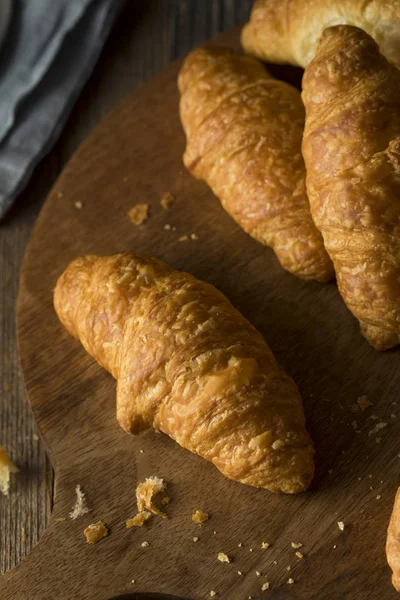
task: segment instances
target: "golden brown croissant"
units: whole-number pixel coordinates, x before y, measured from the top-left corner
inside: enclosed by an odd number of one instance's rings
[[[400,105],[399,100],[400,72],[379,53],[378,47],[371,37],[360,29],[349,26],[337,26],[324,31],[315,58],[306,69],[303,80],[303,97],[306,108],[306,123],[303,142],[303,153],[307,168],[307,188],[314,220],[323,235],[325,246],[334,264],[340,292],[349,309],[359,319],[362,333],[373,346],[382,350],[397,345],[400,340]]]
[[[392,513],[387,533],[386,550],[387,561],[393,572],[392,579],[393,586],[400,592],[400,488],[398,488],[396,495]]]
[[[260,333],[212,286],[173,269],[153,258],[121,254],[109,257],[85,256],[74,261],[61,276],[56,286],[54,302],[58,316],[69,332],[80,340],[87,351],[117,379],[117,419],[125,431],[136,433],[151,426],[167,434],[182,446],[210,461],[226,476],[240,482],[278,492],[296,493],[306,489],[313,478],[313,446],[305,427],[301,397],[295,384],[279,367]]]
[[[242,46],[247,53],[270,62],[289,63],[306,67],[315,55],[319,39],[324,29],[336,25],[344,24],[358,26],[370,34],[378,43],[383,54],[395,64],[400,64],[400,1],[394,0],[256,0],[253,7],[250,20],[242,29]]]
[[[305,185],[305,169],[301,151],[301,142],[304,125],[304,109],[299,92],[293,87],[270,76],[258,61],[249,57],[238,56],[226,48],[200,48],[189,54],[182,67],[178,82],[181,93],[180,114],[187,137],[187,146],[184,158],[185,165],[195,177],[206,181],[221,201],[223,206],[247,233],[274,250],[282,266],[300,278],[327,281],[333,277],[333,268],[324,248],[322,239],[312,220]]]

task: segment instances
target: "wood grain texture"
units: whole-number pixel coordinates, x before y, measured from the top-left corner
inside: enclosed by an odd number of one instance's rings
[[[45,454],[42,442],[33,438],[37,432],[26,398],[18,360],[15,330],[15,303],[23,255],[33,225],[44,199],[61,169],[71,154],[97,122],[133,88],[159,70],[172,60],[218,32],[245,21],[250,11],[251,0],[129,0],[113,30],[95,70],[75,106],[62,136],[49,155],[39,164],[28,187],[20,196],[15,206],[0,225],[0,442],[8,448],[11,456],[22,471],[14,480],[9,500],[0,498],[0,572],[14,567],[35,545],[47,525],[52,506],[53,492],[53,479],[51,465]]]
[[[1,599],[108,599],[129,592],[163,592],[199,600],[207,597],[213,588],[221,599],[262,598],[261,585],[266,579],[271,583],[270,598],[308,600],[396,599],[384,553],[385,534],[397,482],[399,421],[398,388],[399,352],[377,353],[360,337],[356,322],[344,306],[334,284],[305,283],[282,271],[270,250],[262,247],[236,226],[204,184],[191,178],[181,167],[185,142],[178,116],[177,65],[172,65],[126,100],[83,143],[57,181],[39,217],[26,256],[19,298],[19,342],[28,395],[56,471],[56,496],[51,523],[41,541],[28,558],[0,579]],[[224,479],[212,465],[185,451],[166,437],[150,431],[134,438],[120,430],[115,419],[115,383],[62,328],[52,308],[52,292],[56,279],[71,259],[85,252],[110,253],[121,251],[147,252],[218,286],[264,335],[281,364],[296,381],[302,392],[309,428],[317,450],[317,474],[310,492],[292,497],[270,494]],[[127,531],[124,520],[134,513],[134,492],[137,482],[150,475],[161,475],[170,485],[171,504],[167,521],[155,519],[148,528]],[[74,499],[75,484],[81,483],[93,512],[80,520],[56,522],[55,518],[67,516]],[[110,528],[110,536],[92,548],[86,545],[82,532],[85,525],[102,518]],[[130,222],[126,212],[139,200],[151,204],[151,219],[138,229]],[[200,528],[192,523],[190,516],[198,508],[211,513],[211,520]],[[162,211],[158,201],[167,190],[178,198],[171,212]],[[364,394],[374,405],[363,412],[352,412],[353,404]],[[290,542],[302,542],[305,559],[296,558]],[[233,558],[232,564],[219,564],[216,554],[222,550]],[[180,234],[196,232],[200,239],[181,244]],[[221,41],[238,44],[238,31],[224,36]],[[377,422],[388,423],[380,433],[372,433]],[[280,69],[281,78],[291,78],[295,72]],[[272,543],[268,551],[261,550],[261,541]],[[84,204],[80,211],[74,207],[76,200]],[[140,547],[143,540],[149,540],[150,548]],[[339,531],[338,521],[344,521],[344,532]]]

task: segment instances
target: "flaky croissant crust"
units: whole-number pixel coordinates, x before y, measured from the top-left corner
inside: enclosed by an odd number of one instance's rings
[[[386,554],[388,563],[392,570],[392,582],[396,590],[400,592],[400,487],[397,491],[391,517],[387,532],[386,547]]]
[[[273,491],[298,492],[307,488],[313,476],[313,446],[305,427],[301,398],[295,384],[279,367],[260,333],[212,286],[173,269],[153,258],[122,254],[109,257],[86,256],[73,262],[61,276],[56,286],[54,302],[58,316],[69,332],[80,340],[87,351],[117,379],[117,419],[127,432],[135,433],[152,426],[173,438],[182,446],[212,462],[226,477]]]
[[[377,46],[370,36],[358,28],[347,26],[338,26],[327,29],[322,36],[316,57],[306,69],[303,80],[303,98],[306,108],[306,123],[303,141],[303,153],[307,168],[307,187],[313,218],[324,239],[325,246],[334,264],[340,293],[351,311],[359,319],[362,332],[371,344],[379,349],[389,348],[399,343],[400,337],[400,105],[399,100],[400,72],[381,55]]]
[[[181,69],[178,82],[181,93],[180,116],[188,140],[184,158],[185,165],[194,176],[207,182],[224,207],[246,232],[257,240],[273,249],[283,267],[300,278],[327,281],[333,277],[333,268],[311,216],[305,185],[305,168],[301,150],[301,144],[305,115],[299,92],[291,86],[270,76],[261,63],[250,57],[236,55],[228,48],[199,48],[189,54]]]
[[[306,67],[315,55],[320,37],[326,28],[337,25],[352,25],[363,29],[377,41],[383,54],[393,63],[400,67],[400,3],[395,0],[255,0],[249,22],[243,27],[241,39],[245,52],[269,62],[289,63]]]

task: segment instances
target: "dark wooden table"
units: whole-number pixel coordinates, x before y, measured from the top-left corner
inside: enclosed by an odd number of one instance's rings
[[[15,328],[15,308],[19,276],[25,248],[36,217],[48,192],[67,160],[88,133],[110,109],[134,88],[177,57],[186,53],[193,47],[222,31],[247,20],[252,0],[126,0],[126,5],[114,28],[95,69],[73,110],[61,137],[53,149],[37,168],[28,186],[0,226],[0,444],[5,445],[21,472],[11,480],[16,493],[13,502],[4,497],[0,497],[0,568],[3,572],[13,567],[32,549],[45,529],[51,509],[54,490],[52,468],[35,430],[35,424],[25,396],[22,376],[19,365]]]

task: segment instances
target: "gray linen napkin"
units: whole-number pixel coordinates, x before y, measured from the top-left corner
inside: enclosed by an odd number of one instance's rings
[[[0,51],[0,221],[14,200],[16,196],[26,184],[36,164],[50,149],[60,134],[75,100],[94,67],[114,21],[122,5],[122,0],[14,0],[11,24],[4,45]]]

